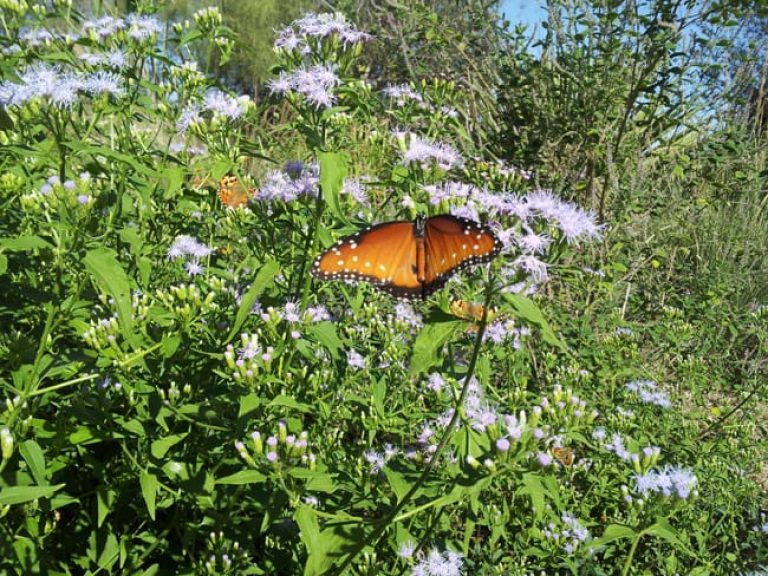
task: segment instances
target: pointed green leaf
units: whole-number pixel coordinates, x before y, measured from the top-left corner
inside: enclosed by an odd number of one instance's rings
[[[43,486],[48,484],[43,451],[37,443],[33,440],[26,440],[20,444],[19,449],[20,453],[27,464],[37,484]]]
[[[327,349],[333,359],[338,359],[339,355],[339,350],[343,348],[343,343],[339,337],[334,324],[328,321],[324,321],[313,325],[307,329],[308,334]]]
[[[43,498],[49,498],[57,491],[63,488],[66,484],[59,484],[51,486],[16,486],[0,488],[0,505],[12,505],[19,504]]]
[[[168,436],[151,443],[151,452],[154,457],[159,459],[163,458],[171,447],[180,442],[188,435],[185,433]]]
[[[525,321],[538,327],[545,342],[566,351],[566,347],[561,340],[557,337],[547,321],[539,307],[530,299],[522,295],[505,293],[504,298],[514,309],[517,316]]]
[[[638,536],[638,533],[632,528],[628,526],[617,524],[611,524],[606,527],[602,536],[588,543],[588,547],[593,548],[599,547],[619,539],[632,539]]]
[[[6,238],[0,239],[0,250],[6,250],[11,252],[24,251],[35,249],[53,248],[51,243],[38,236],[32,235],[30,236],[24,236],[13,238]]]
[[[150,517],[154,520],[156,512],[156,498],[159,485],[158,479],[155,475],[145,471],[142,471],[140,477],[140,484],[143,497]]]
[[[86,269],[91,275],[96,286],[111,297],[114,301],[122,334],[126,342],[133,342],[133,322],[131,306],[131,288],[128,276],[123,269],[114,251],[107,248],[101,247],[89,251],[83,261]]]
[[[688,546],[679,533],[669,523],[666,518],[661,517],[657,517],[657,522],[643,531],[643,533],[649,534],[663,539],[667,541],[677,549],[693,556],[695,554]]]
[[[239,485],[261,483],[266,480],[266,476],[263,474],[255,470],[243,470],[234,474],[214,480],[216,484],[231,485]]]
[[[434,366],[442,362],[442,355],[438,354],[443,345],[456,333],[463,328],[464,323],[460,321],[451,321],[425,325],[421,330],[417,336],[413,346],[413,353],[411,359],[409,370],[410,375],[426,372]]]
[[[338,221],[346,221],[346,217],[341,210],[340,195],[347,172],[347,163],[346,158],[342,153],[334,152],[322,152],[318,154],[318,159],[320,171],[320,184],[323,197],[327,207]]]
[[[272,260],[265,263],[259,270],[253,283],[242,299],[234,322],[231,330],[226,340],[228,342],[238,335],[242,326],[246,319],[252,312],[254,303],[264,290],[268,287],[279,270],[279,265],[276,261]]]

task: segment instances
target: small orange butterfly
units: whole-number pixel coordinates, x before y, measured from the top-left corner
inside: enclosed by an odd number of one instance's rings
[[[229,208],[240,208],[246,205],[248,201],[253,195],[254,189],[246,190],[238,178],[234,175],[228,174],[220,180],[219,185],[218,196],[223,205]]]
[[[572,466],[574,462],[575,458],[575,449],[568,447],[554,447],[552,450],[553,455],[562,465],[567,466]]]
[[[461,319],[474,321],[479,323],[482,319],[484,311],[484,306],[483,304],[461,300],[453,300],[450,305],[450,313]],[[488,321],[490,322],[496,315],[496,310],[492,308],[488,312]]]

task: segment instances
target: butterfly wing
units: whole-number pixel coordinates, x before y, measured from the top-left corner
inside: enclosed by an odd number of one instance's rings
[[[249,197],[245,189],[236,176],[232,175],[226,175],[220,180],[219,185],[218,196],[223,205],[230,208],[239,208],[246,205]]]
[[[467,219],[450,215],[434,216],[427,219],[425,229],[426,265],[425,292],[430,293],[441,287],[451,275],[469,266],[491,261],[500,252],[501,244],[493,232],[487,227]]]
[[[422,295],[422,286],[417,277],[416,264],[416,240],[413,221],[396,221],[376,225],[353,235],[343,238],[316,259],[312,268],[313,276],[325,280],[367,281],[379,289],[398,297],[409,298]]]

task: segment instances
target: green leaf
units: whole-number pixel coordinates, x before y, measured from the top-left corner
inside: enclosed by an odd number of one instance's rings
[[[101,527],[108,514],[110,513],[113,504],[115,500],[115,492],[111,490],[108,490],[101,485],[96,491],[97,501],[97,526]]]
[[[61,143],[71,148],[76,156],[81,155],[87,155],[93,157],[102,156],[106,158],[120,162],[129,166],[137,173],[147,176],[153,179],[161,178],[162,174],[150,168],[146,162],[141,162],[133,155],[117,151],[105,146],[94,146],[86,145],[79,141],[75,142],[65,142]]]
[[[593,548],[599,547],[614,541],[621,539],[634,539],[638,534],[634,529],[628,526],[617,524],[610,524],[605,529],[602,536],[588,543],[588,547]]]
[[[322,195],[328,208],[337,220],[346,221],[346,218],[341,209],[340,200],[340,194],[347,171],[347,163],[346,158],[342,153],[334,152],[322,152],[318,154],[318,159],[320,171],[320,183]]]
[[[186,433],[168,436],[151,443],[151,450],[152,456],[159,459],[163,458],[171,447],[183,440],[188,435]]]
[[[242,299],[234,322],[231,330],[226,340],[228,342],[238,335],[243,324],[252,311],[254,303],[264,290],[268,287],[279,270],[279,265],[275,260],[270,260],[263,265],[258,272],[254,281]]]
[[[413,346],[413,352],[408,373],[412,375],[425,372],[442,361],[443,357],[437,353],[447,341],[457,332],[463,329],[464,323],[460,321],[451,321],[425,325],[417,336]]]
[[[528,495],[531,499],[535,517],[539,519],[543,516],[545,509],[547,491],[544,486],[541,476],[538,474],[530,472],[523,474],[523,486],[517,490],[518,494]]]
[[[0,505],[12,505],[19,504],[43,498],[49,498],[57,491],[63,488],[66,484],[60,484],[52,486],[19,486],[5,487],[0,490]]]
[[[240,398],[238,414],[238,418],[240,418],[247,415],[255,410],[264,403],[264,399],[257,393],[251,393]]]
[[[280,395],[271,400],[268,405],[270,407],[280,406],[289,408],[306,413],[312,412],[312,406],[299,402],[292,397],[284,395]]]
[[[333,563],[343,557],[345,553],[357,540],[363,536],[362,531],[350,533],[348,526],[340,525],[334,525],[320,532],[316,511],[308,506],[302,505],[293,516],[300,529],[300,537],[307,549],[308,555],[303,576],[313,576],[325,573],[330,569]]]
[[[51,243],[36,235],[32,235],[30,236],[24,236],[13,238],[6,238],[0,239],[0,250],[6,250],[11,252],[24,251],[36,249],[53,248]]]
[[[86,269],[91,275],[97,287],[109,295],[114,301],[122,335],[127,342],[134,344],[132,311],[131,306],[131,291],[129,279],[118,260],[115,252],[107,248],[101,247],[89,251],[83,261]]]
[[[48,481],[46,471],[44,455],[42,450],[35,440],[26,440],[20,444],[19,449],[20,453],[27,464],[37,484],[41,486],[47,485]]]
[[[343,343],[339,337],[335,325],[327,321],[323,321],[309,327],[307,333],[328,350],[333,359],[339,359],[339,350],[343,348]]]
[[[677,549],[686,553],[692,556],[695,556],[695,552],[693,552],[683,540],[679,533],[671,526],[665,518],[657,517],[657,522],[643,531],[644,533],[658,537],[667,541]]]
[[[397,501],[400,502],[410,488],[410,484],[403,475],[387,466],[383,470],[392,490],[397,498]]]
[[[149,514],[152,520],[155,520],[156,506],[156,498],[159,485],[158,479],[155,475],[145,471],[141,471],[140,480],[141,491]]]
[[[5,110],[5,106],[0,105],[0,130],[8,131],[13,130],[14,124],[12,119]]]
[[[224,477],[215,480],[215,484],[230,485],[241,485],[259,483],[263,483],[267,478],[265,475],[255,470],[243,470],[234,474]]]
[[[176,351],[181,343],[181,335],[177,334],[166,334],[161,342],[161,350],[164,358],[170,358]]]
[[[543,340],[548,343],[559,348],[563,351],[567,351],[566,347],[562,341],[557,338],[540,309],[532,300],[522,295],[505,293],[504,298],[514,309],[517,316],[522,319],[536,326],[540,329]]]
[[[185,170],[181,167],[173,167],[164,169],[165,187],[163,195],[163,200],[169,200],[179,195],[180,190],[185,176]]]
[[[2,275],[6,273],[7,269],[8,260],[6,256],[4,254],[0,254],[0,275]]]

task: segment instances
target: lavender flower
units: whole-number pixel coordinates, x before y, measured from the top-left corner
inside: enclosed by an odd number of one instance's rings
[[[451,181],[447,181],[440,184],[423,186],[423,189],[428,193],[431,205],[439,205],[441,202],[467,198],[478,192],[478,189],[474,186],[460,182]]]
[[[655,405],[664,408],[669,408],[672,404],[667,393],[659,389],[657,384],[650,380],[638,380],[627,383],[625,387],[630,391],[637,394],[642,402]]]
[[[455,167],[459,167],[464,164],[458,151],[450,145],[442,143],[433,143],[415,136],[411,138],[409,146],[403,155],[403,161],[405,164],[414,163],[418,163],[427,168],[433,162],[440,168],[444,170],[449,170]]]
[[[174,241],[167,253],[169,258],[176,259],[185,256],[200,259],[209,256],[213,250],[192,237],[187,235],[179,235]]]
[[[370,472],[373,474],[378,474],[384,468],[385,464],[385,459],[383,455],[373,450],[370,450],[363,453],[365,459],[368,463],[370,467]]]
[[[432,373],[429,377],[427,385],[427,388],[437,393],[439,393],[445,387],[445,382],[442,376],[438,373]]]
[[[395,102],[396,106],[401,107],[405,106],[409,102],[423,103],[424,100],[422,96],[411,87],[405,84],[399,85],[389,85],[382,90],[383,94]]]
[[[326,307],[322,305],[307,308],[306,313],[308,315],[310,323],[315,323],[332,319]]]
[[[335,98],[332,90],[342,82],[336,74],[335,66],[328,64],[317,64],[312,66],[302,66],[289,73],[281,72],[277,79],[271,81],[267,84],[273,94],[287,95],[294,92],[304,96],[308,102],[316,108],[328,108],[333,105]]]
[[[124,91],[121,85],[121,77],[115,73],[103,71],[98,71],[85,78],[83,82],[82,87],[85,91],[93,95],[97,95],[106,93],[116,97],[122,96]]]
[[[274,47],[278,50],[292,51],[296,50],[305,55],[311,53],[311,43],[337,34],[343,45],[351,45],[366,40],[370,36],[358,30],[354,26],[347,22],[345,16],[340,13],[325,13],[319,14],[309,13],[295,21],[279,32]]]
[[[675,496],[681,499],[687,499],[690,495],[698,482],[696,477],[692,470],[679,467],[668,466],[660,471],[650,471],[645,474],[635,474],[636,491],[643,496],[649,493],[657,493],[667,496]]]
[[[349,367],[355,370],[365,369],[366,365],[365,358],[355,350],[351,350],[347,352],[347,362]]]
[[[448,550],[441,553],[437,548],[433,548],[430,552],[415,565],[412,567],[412,576],[461,576],[463,569],[463,559],[462,554]]]
[[[235,120],[243,116],[247,111],[249,100],[247,96],[236,97],[230,96],[218,89],[212,88],[207,91],[204,99],[203,108],[213,113],[227,118],[231,120]]]
[[[191,260],[185,263],[185,268],[189,276],[193,277],[200,274],[204,271],[204,267],[195,260]]]
[[[361,180],[356,178],[354,179],[349,178],[344,181],[341,191],[342,194],[348,195],[356,201],[360,205],[367,206],[369,203],[366,193]]]

